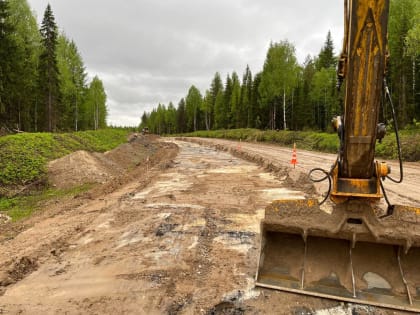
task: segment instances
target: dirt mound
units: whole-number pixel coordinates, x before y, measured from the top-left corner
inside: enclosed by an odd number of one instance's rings
[[[138,166],[145,163],[149,163],[155,156],[161,146],[155,137],[136,135],[128,138],[128,142],[110,151],[103,153],[80,151],[74,152],[66,156],[48,163],[48,178],[50,185],[57,188],[64,189],[84,184],[97,183],[103,184],[124,175]]]
[[[58,188],[67,188],[86,183],[98,183],[107,181],[112,175],[108,166],[104,162],[104,161],[94,154],[86,151],[77,151],[61,158],[48,163],[48,176],[51,185]]]

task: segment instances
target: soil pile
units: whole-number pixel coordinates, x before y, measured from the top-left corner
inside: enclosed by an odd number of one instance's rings
[[[166,144],[156,142],[155,136],[146,136],[135,134],[129,137],[128,142],[110,151],[104,153],[81,151],[77,151],[61,158],[48,163],[48,180],[51,185],[56,188],[64,189],[82,185],[98,183],[103,184],[118,179],[122,176],[126,175],[140,165],[153,164],[154,160],[159,159],[159,149]]]
[[[105,159],[101,158],[98,153],[93,153],[85,151],[78,151],[48,163],[48,177],[51,185],[55,187],[63,189],[87,183],[103,183],[112,178],[114,172],[110,167]]]

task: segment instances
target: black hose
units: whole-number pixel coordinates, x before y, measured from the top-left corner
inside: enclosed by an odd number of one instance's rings
[[[379,217],[381,219],[392,215],[394,210],[394,208],[395,206],[391,204],[389,200],[384,187],[382,181],[380,181],[380,185],[384,196],[384,198],[388,206],[387,211],[388,212],[384,215]]]
[[[396,117],[395,110],[391,96],[387,84],[385,77],[384,80],[385,93],[390,104],[392,113],[395,132],[397,145],[399,162],[400,172],[400,178],[397,180],[393,178],[388,175],[385,177],[395,183],[401,183],[403,180],[403,171],[402,156],[400,140],[398,130],[397,118]]]
[[[329,185],[329,187],[325,198],[318,204],[321,205],[327,200],[330,195],[332,186],[331,175],[331,171],[329,172],[321,168],[312,168],[314,169],[310,170],[309,175],[310,180],[316,183],[317,182],[321,182],[327,179],[328,179]],[[322,172],[325,176],[321,178],[317,179],[314,179],[312,176],[313,172],[314,172],[317,171]]]
[[[399,136],[397,120],[393,103],[387,83],[384,77],[384,85],[386,97],[389,103],[390,103],[395,131],[397,146],[399,162],[400,172],[400,177],[398,180],[393,178],[388,175],[385,177],[395,183],[401,183],[403,180],[403,167],[402,158],[401,145]],[[380,185],[386,202],[388,206],[386,214],[379,218],[384,218],[392,215],[394,210],[395,206],[391,204],[389,200],[385,188],[381,180]]]

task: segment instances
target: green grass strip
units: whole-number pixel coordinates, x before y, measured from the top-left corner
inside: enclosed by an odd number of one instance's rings
[[[263,131],[256,129],[231,129],[229,130],[196,131],[191,133],[181,134],[178,136],[196,137],[219,138],[234,140],[267,142],[292,147],[294,142],[301,149],[323,152],[334,153],[338,153],[339,141],[337,134],[333,133],[306,131],[275,131],[271,130]],[[409,129],[400,131],[400,135],[403,161],[420,161],[420,129]],[[390,129],[381,143],[377,143],[375,147],[376,157],[386,159],[398,159],[398,153],[394,132]]]

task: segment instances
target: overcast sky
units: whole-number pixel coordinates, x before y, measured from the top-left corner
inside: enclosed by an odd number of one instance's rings
[[[298,59],[301,64],[307,55],[317,55],[325,41],[328,30],[331,31],[337,54],[340,50],[343,34],[343,0],[291,0],[125,0],[121,1],[97,0],[27,0],[41,22],[46,5],[50,4],[60,31],[64,31],[68,38],[73,39],[78,47],[90,77],[98,75],[105,87],[109,112],[108,123],[115,125],[133,126],[138,125],[143,111],[150,111],[160,103],[167,105],[171,100],[176,107],[180,99],[186,95],[190,86],[194,84],[203,94],[209,87],[215,73],[219,71],[224,81],[227,74],[236,71],[241,78],[248,63],[253,74],[261,71],[270,41],[277,42],[287,39],[295,45]]]

